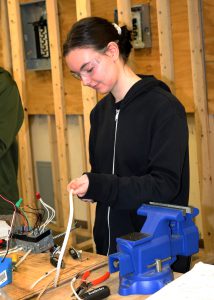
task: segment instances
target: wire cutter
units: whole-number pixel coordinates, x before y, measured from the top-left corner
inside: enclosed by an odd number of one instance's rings
[[[85,271],[87,272],[84,272],[81,278],[81,283],[77,289],[76,288],[76,293],[80,296],[86,292],[87,290],[93,286],[97,285],[103,282],[109,278],[110,274],[110,272],[107,272],[103,275],[91,281],[87,281],[87,279],[90,275],[90,271]]]

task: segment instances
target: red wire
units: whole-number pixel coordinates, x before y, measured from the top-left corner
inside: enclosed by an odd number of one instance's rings
[[[12,218],[12,221],[9,235],[8,236],[6,251],[6,252],[1,262],[2,264],[5,259],[8,253],[9,249],[10,242],[11,238],[11,235],[14,223],[15,215],[14,216],[14,218]],[[14,208],[14,213],[12,214],[15,214],[16,214],[17,210],[17,208],[14,203],[7,199],[3,196],[0,193],[0,197],[5,201],[12,205]]]
[[[13,206],[15,211],[16,211],[16,207],[15,204],[0,194],[0,197],[5,201],[9,203]]]

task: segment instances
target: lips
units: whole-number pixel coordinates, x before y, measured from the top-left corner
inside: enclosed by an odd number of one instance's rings
[[[96,89],[98,88],[99,84],[95,84],[97,85],[90,86],[91,88]]]

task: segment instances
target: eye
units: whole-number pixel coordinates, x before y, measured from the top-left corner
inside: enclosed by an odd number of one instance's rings
[[[89,74],[93,72],[94,68],[94,66],[84,71],[87,72],[85,73]]]

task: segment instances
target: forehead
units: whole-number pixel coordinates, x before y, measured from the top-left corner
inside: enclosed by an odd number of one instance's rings
[[[65,58],[65,60],[70,70],[76,71],[80,71],[79,70],[83,64],[85,64],[89,62],[93,59],[95,58],[98,53],[97,51],[92,48],[76,48],[72,50],[71,50]]]

